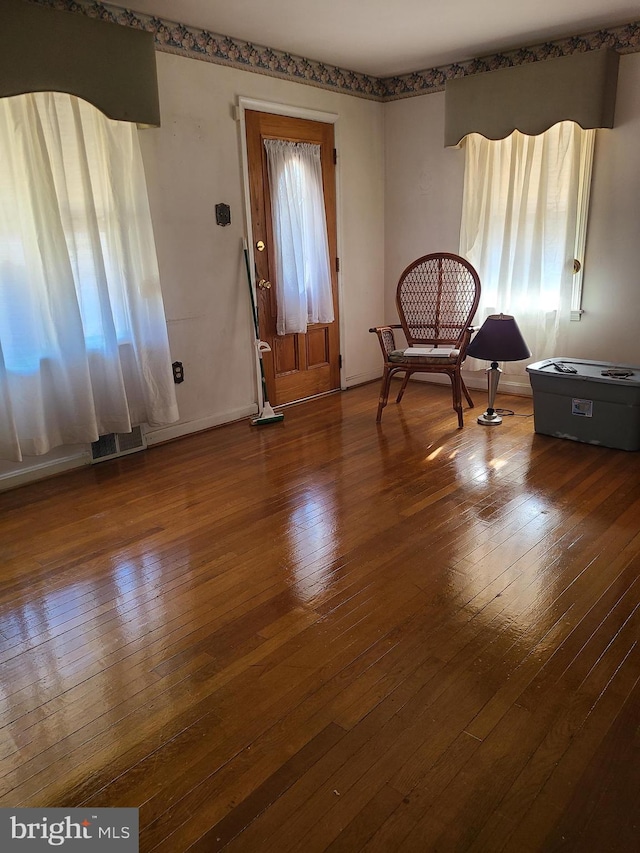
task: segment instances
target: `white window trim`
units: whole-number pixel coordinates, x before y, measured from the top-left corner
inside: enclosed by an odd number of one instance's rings
[[[592,176],[595,139],[596,134],[592,133],[588,138],[585,144],[589,149],[580,179],[580,188],[577,213],[578,221],[574,257],[580,264],[579,270],[574,273],[572,288],[570,322],[579,322],[584,312],[582,306],[582,297],[585,255]]]

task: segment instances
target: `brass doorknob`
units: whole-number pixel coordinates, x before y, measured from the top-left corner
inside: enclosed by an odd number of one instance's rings
[[[267,280],[261,279],[260,279],[257,284],[258,287],[262,289],[270,289],[271,287],[271,282]]]

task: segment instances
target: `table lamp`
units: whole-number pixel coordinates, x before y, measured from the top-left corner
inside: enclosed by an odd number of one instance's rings
[[[477,419],[478,423],[484,425],[496,425],[502,423],[502,418],[495,412],[494,403],[501,372],[497,362],[504,361],[516,361],[528,358],[531,354],[529,348],[524,340],[513,316],[501,314],[489,315],[472,340],[465,355],[492,362],[487,370],[488,386],[488,407],[485,413]]]

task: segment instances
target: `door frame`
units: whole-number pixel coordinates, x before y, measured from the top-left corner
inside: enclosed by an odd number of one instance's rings
[[[249,110],[320,122],[334,125],[334,144],[339,152],[338,114],[238,96],[235,116],[239,127],[243,185],[245,234],[248,246],[250,269],[255,270],[249,177],[248,155],[246,133],[245,111]],[[340,156],[335,168],[336,192],[336,236],[338,257],[342,258],[342,233],[340,163]],[[341,351],[343,350],[345,337],[343,301],[342,274],[340,269],[337,273],[337,292],[339,312],[338,331]],[[259,358],[256,350],[255,360],[258,400],[259,408],[263,405]],[[344,357],[340,369],[340,390],[346,390]]]

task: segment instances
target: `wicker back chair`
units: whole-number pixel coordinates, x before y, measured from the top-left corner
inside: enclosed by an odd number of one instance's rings
[[[400,403],[410,377],[415,373],[443,373],[449,376],[452,384],[453,406],[458,415],[458,427],[463,428],[462,393],[472,408],[473,402],[462,379],[460,371],[473,330],[470,324],[477,309],[481,287],[478,274],[469,262],[457,255],[448,253],[435,253],[420,258],[409,265],[401,275],[397,288],[396,301],[400,324],[373,328],[369,331],[377,334],[384,360],[384,370],[376,421],[381,422],[382,412],[387,403],[391,378],[396,372],[405,374],[396,402]],[[403,329],[409,349],[416,349],[421,354],[406,354],[406,350],[397,350],[394,329]],[[450,351],[445,355],[430,354],[429,349]]]

